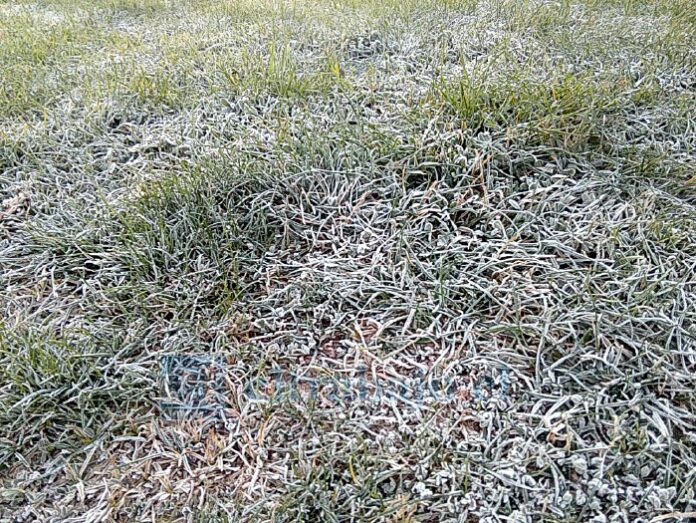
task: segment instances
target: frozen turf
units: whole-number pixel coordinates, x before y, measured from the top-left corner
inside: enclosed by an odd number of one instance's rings
[[[696,518],[696,15],[691,0],[295,0],[47,0],[0,3],[0,521],[593,522],[676,522]]]

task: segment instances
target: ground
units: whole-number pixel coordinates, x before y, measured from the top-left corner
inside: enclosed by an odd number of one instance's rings
[[[691,0],[0,0],[0,521],[246,521],[674,522],[696,517],[696,16]]]

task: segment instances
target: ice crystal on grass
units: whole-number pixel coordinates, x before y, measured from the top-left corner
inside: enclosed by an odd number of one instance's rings
[[[11,521],[591,521],[597,523],[687,521],[696,514],[696,237],[693,8],[683,0],[473,1],[464,0],[252,1],[22,1],[0,6],[0,453],[0,519]]]

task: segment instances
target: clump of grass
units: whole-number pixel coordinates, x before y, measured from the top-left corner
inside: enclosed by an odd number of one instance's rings
[[[65,11],[80,10],[86,10],[100,13],[102,15],[108,14],[111,15],[125,15],[133,17],[144,16],[149,16],[166,12],[171,3],[166,0],[97,0],[93,1],[87,0],[52,0],[51,5],[61,8]],[[26,0],[20,0],[20,4],[32,5]]]
[[[326,70],[312,71],[306,71],[301,68],[291,48],[286,44],[271,43],[266,51],[260,52],[246,49],[242,50],[240,62],[219,61],[218,68],[224,81],[224,88],[230,88],[235,92],[249,92],[255,95],[268,94],[284,98],[293,98],[304,97],[314,94],[325,94],[335,81],[340,79],[340,65],[335,59],[328,61]]]
[[[38,329],[33,326],[16,324],[0,324],[0,379],[2,394],[0,401],[0,469],[7,470],[17,458],[27,461],[52,459],[57,452],[74,452],[102,437],[103,426],[117,413],[125,414],[130,406],[135,408],[138,376],[128,376],[124,367],[107,370],[117,362],[123,363],[129,349],[122,336],[109,339],[107,335],[91,335],[80,329],[63,329],[62,335],[49,328]]]
[[[265,222],[263,214],[250,213],[246,201],[268,181],[263,174],[246,173],[224,166],[198,166],[164,179],[149,183],[117,218],[124,228],[120,239],[132,254],[129,258],[143,262],[134,267],[137,275],[156,278],[175,270],[179,278],[196,269],[188,263],[194,260],[199,264],[208,265],[226,282],[230,272],[234,270],[241,253],[250,250],[263,252],[277,232]],[[229,281],[227,285],[236,286],[235,281]]]
[[[139,70],[128,76],[124,86],[126,94],[133,94],[138,102],[156,105],[174,106],[180,97],[177,87],[170,75],[163,71],[158,70],[153,73],[149,73],[143,70]]]
[[[91,24],[80,23],[69,18],[50,24],[41,21],[28,14],[0,14],[0,34],[3,44],[0,48],[0,70],[3,76],[3,81],[0,85],[0,117],[15,117],[32,112],[41,113],[43,108],[54,103],[57,98],[64,94],[69,75],[59,70],[71,61],[84,55],[91,40],[100,31]],[[36,29],[43,25],[42,29]]]
[[[80,52],[85,44],[89,42],[93,36],[94,27],[84,26],[68,18],[66,22],[61,20],[42,29],[37,31],[38,20],[27,14],[17,14],[0,18],[3,37],[3,45],[0,49],[0,62],[6,66],[12,64],[26,64],[34,66],[43,66],[54,65]]]
[[[519,136],[530,145],[544,144],[576,151],[596,147],[601,140],[602,127],[607,118],[611,118],[619,104],[619,100],[607,81],[598,80],[590,75],[580,75],[569,73],[547,79],[533,80],[524,76],[512,77],[500,81],[488,82],[478,74],[466,75],[457,81],[436,85],[433,93],[461,120],[463,128],[475,134],[486,131],[513,137]]]
[[[107,207],[105,215],[97,219],[74,216],[71,222],[59,224],[52,222],[31,229],[29,247],[37,252],[48,252],[58,263],[60,277],[76,283],[85,279],[99,279],[108,291],[134,307],[145,308],[161,304],[158,299],[146,304],[137,286],[144,286],[157,295],[163,293],[163,304],[174,298],[188,303],[200,313],[215,317],[226,312],[227,308],[239,298],[244,286],[250,284],[249,275],[264,252],[282,233],[277,222],[269,222],[262,208],[257,208],[254,198],[257,193],[273,187],[273,176],[253,170],[251,163],[242,168],[213,162],[182,168],[170,176],[141,184],[135,196],[122,208]],[[188,294],[196,287],[195,295]]]

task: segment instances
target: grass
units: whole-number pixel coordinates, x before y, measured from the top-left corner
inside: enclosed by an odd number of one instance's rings
[[[0,520],[102,521],[688,521],[696,511],[696,423],[695,176],[696,57],[691,46],[696,26],[690,2],[681,0],[426,0],[221,1],[20,0],[0,3],[0,445]]]
[[[437,88],[436,95],[460,118],[464,127],[474,133],[505,130],[509,133],[520,132],[530,136],[531,141],[540,144],[560,147],[570,151],[586,150],[595,142],[599,142],[603,120],[612,116],[612,107],[621,99],[609,90],[608,83],[598,82],[589,75],[566,74],[556,78],[547,79],[541,83],[532,83],[524,78],[510,78],[500,85],[486,83],[478,78],[479,73],[465,76],[452,85],[446,85]]]

